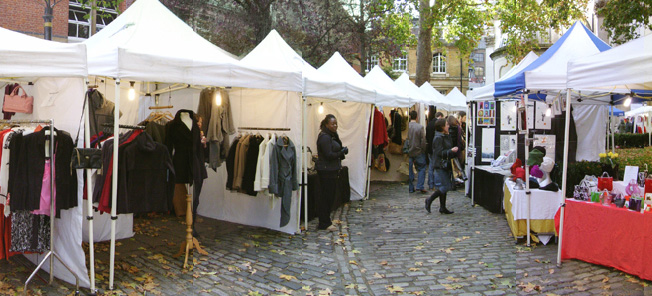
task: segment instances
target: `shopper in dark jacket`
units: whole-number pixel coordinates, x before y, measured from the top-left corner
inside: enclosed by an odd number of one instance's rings
[[[449,135],[449,127],[448,122],[444,119],[439,119],[435,124],[436,131],[433,143],[433,156],[435,172],[435,191],[430,197],[425,200],[425,208],[430,214],[430,208],[433,201],[438,197],[440,198],[440,207],[439,212],[443,214],[452,214],[454,211],[449,211],[446,207],[446,197],[447,193],[451,188],[451,171],[450,160],[455,157],[457,152],[459,149],[457,146],[453,147],[453,144]]]
[[[443,114],[440,112],[436,112],[432,118],[428,121],[426,128],[426,151],[428,162],[428,185],[430,190],[434,189],[434,169],[433,164],[434,162],[432,158],[432,143],[434,138],[435,130],[435,124],[436,120],[442,118]],[[434,107],[433,109],[431,105],[431,111],[429,112],[434,112]]]
[[[318,212],[319,222],[318,229],[332,231],[338,230],[332,223],[330,217],[331,209],[336,191],[337,179],[340,171],[342,167],[341,162],[348,153],[348,148],[343,146],[341,141],[337,133],[337,121],[334,115],[328,114],[322,121],[320,125],[320,131],[317,141],[318,158],[315,165],[319,177],[321,189],[318,204]]]

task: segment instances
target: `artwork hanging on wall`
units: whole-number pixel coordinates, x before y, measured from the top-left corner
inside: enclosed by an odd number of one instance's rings
[[[501,110],[501,131],[516,131],[517,121],[517,112],[516,101],[506,101],[500,103],[501,105],[500,112]]]
[[[492,162],[495,158],[494,152],[495,148],[495,128],[483,128],[482,131],[482,138],[481,161],[484,162]]]
[[[546,150],[546,157],[548,157],[555,161],[555,148],[556,148],[555,144],[556,136],[554,135],[534,135],[534,139],[533,146],[541,146],[545,148]]]
[[[517,135],[500,135],[500,155],[506,155],[509,151],[516,150],[517,148]]]
[[[549,106],[544,103],[536,102],[535,104],[536,108],[535,119],[535,128],[539,130],[550,130],[551,128],[551,117],[545,115],[548,107]]]
[[[555,116],[562,115],[562,99],[560,98],[556,98],[553,102],[553,113]]]
[[[533,104],[529,104],[527,107],[527,125],[528,129],[534,129],[535,125],[534,124],[535,120],[534,115],[535,117],[535,107]]]
[[[478,125],[485,126],[494,126],[495,122],[496,108],[497,102],[479,102],[478,105],[477,118],[478,116]]]

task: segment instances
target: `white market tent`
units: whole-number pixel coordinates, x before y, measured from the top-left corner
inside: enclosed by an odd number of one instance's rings
[[[65,44],[36,38],[2,28],[0,28],[0,38],[4,40],[0,44],[0,86],[4,87],[6,83],[18,82],[34,99],[33,114],[16,114],[12,120],[42,120],[53,119],[56,128],[74,133],[78,126],[78,122],[82,112],[82,105],[85,89],[84,80],[88,75],[86,63],[86,47],[82,44]],[[78,173],[78,207],[67,210],[61,210],[61,219],[54,219],[53,243],[52,247],[59,257],[79,278],[81,287],[89,287],[89,278],[85,260],[85,253],[81,246],[82,240],[82,201],[83,179],[81,173]],[[58,260],[54,260],[52,275],[67,282],[75,284],[75,277]],[[37,264],[44,258],[35,254],[24,255],[31,261]],[[41,268],[46,271],[50,272],[50,261],[46,260]],[[26,82],[33,82],[33,87]]]
[[[468,101],[479,101],[494,100],[495,82],[472,90],[467,93]],[[499,79],[496,81],[502,81],[510,78],[517,73],[521,71],[528,66],[539,57],[537,54],[532,51],[530,51],[517,65],[512,68]]]
[[[404,107],[408,107],[417,102],[415,98],[411,97],[404,91],[396,87],[391,78],[377,65],[372,68],[363,79],[373,86],[377,91],[376,105],[379,106]]]
[[[236,126],[245,126],[249,124],[286,127],[292,131],[286,134],[294,140],[301,138],[300,101],[290,99],[291,93],[299,93],[302,89],[302,78],[300,72],[286,72],[275,69],[253,68],[233,59],[230,55],[201,37],[157,0],[139,0],[101,31],[84,42],[88,48],[89,74],[95,76],[116,79],[115,92],[115,108],[120,110],[120,80],[166,83],[182,83],[185,89],[189,84],[215,86],[229,86],[234,88],[230,90],[231,101],[240,104],[231,104]],[[115,220],[111,220],[111,254],[109,287],[113,288],[113,265],[115,253]],[[293,201],[292,216],[298,216],[298,199],[295,195]],[[222,170],[214,174],[209,170],[209,178],[222,176],[225,180],[225,170],[222,166]],[[113,174],[113,205],[116,197],[117,174]],[[298,219],[291,219],[288,228],[298,229]],[[113,162],[114,166],[113,170],[117,171],[117,149],[114,149]],[[115,112],[114,124],[119,122],[119,112]],[[297,167],[301,169],[301,158],[297,157]],[[111,216],[117,216],[113,206]],[[275,208],[278,216],[281,208]],[[204,190],[201,195],[207,194],[209,190]],[[203,183],[213,184],[213,180]],[[258,88],[253,90],[243,88]],[[272,211],[267,207],[266,212]]]
[[[325,88],[317,89],[313,84],[306,84],[304,92],[304,96],[323,98],[339,98],[340,100],[351,101],[370,104],[375,104],[377,95],[374,87],[364,80],[362,76],[350,66],[348,62],[341,56],[339,52],[335,52],[328,61],[323,64],[317,71],[325,77],[335,79],[335,77],[342,87],[333,88],[329,85]]]
[[[641,106],[643,107],[636,108],[636,109],[625,112],[624,115],[628,117],[635,116],[640,114],[651,113],[652,111],[652,106]]]
[[[394,82],[395,86],[402,91],[408,95],[412,101],[418,103],[422,103],[426,105],[436,105],[437,103],[432,97],[424,95],[420,90],[418,86],[411,82],[407,73],[402,73]]]
[[[426,82],[418,88],[425,97],[429,98],[430,101],[435,103],[430,104],[446,110],[451,111],[451,105],[446,101],[446,97],[434,88],[429,82]]]
[[[466,111],[467,107],[466,105],[467,99],[459,90],[456,86],[445,96],[446,102],[450,104],[450,111]]]
[[[591,56],[587,56],[570,60],[568,64],[568,76],[567,87],[573,89],[600,89],[609,92],[629,93],[634,90],[648,90],[652,89],[652,70],[650,66],[652,63],[652,35],[647,35],[614,48]]]

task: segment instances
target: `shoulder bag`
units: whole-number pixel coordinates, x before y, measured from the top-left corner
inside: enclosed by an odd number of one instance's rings
[[[84,100],[84,106],[82,109],[82,114],[79,125],[76,137],[74,144],[73,154],[71,160],[71,167],[74,169],[98,169],[102,168],[102,150],[95,148],[77,148],[78,140],[83,117],[86,104],[88,100],[88,93],[87,91]]]

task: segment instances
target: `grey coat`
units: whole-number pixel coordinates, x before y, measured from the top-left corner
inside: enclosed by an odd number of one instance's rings
[[[281,197],[282,201],[280,227],[287,225],[290,220],[291,205],[292,195],[292,191],[298,190],[297,172],[296,165],[297,158],[295,146],[289,138],[279,137],[274,147],[273,152],[270,156],[270,177],[269,192]],[[285,144],[284,138],[287,139],[287,147]]]

